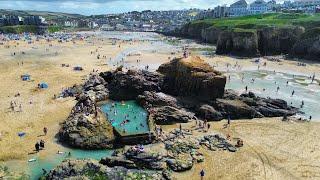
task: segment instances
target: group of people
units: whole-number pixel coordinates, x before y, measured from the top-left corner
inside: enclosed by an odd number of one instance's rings
[[[11,101],[10,103],[10,107],[11,111],[14,111],[12,112],[17,111],[16,108],[18,108],[18,112],[22,112],[22,104],[20,103],[18,107],[18,104],[15,102],[17,101]]]

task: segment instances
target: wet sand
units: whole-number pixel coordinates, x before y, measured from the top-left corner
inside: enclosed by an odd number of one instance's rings
[[[65,43],[52,42],[53,47],[49,47],[47,42],[43,40],[30,44],[20,41],[18,47],[8,49],[0,45],[0,77],[2,81],[0,88],[1,92],[0,111],[1,118],[0,123],[0,161],[19,160],[26,162],[30,157],[28,153],[33,152],[35,142],[41,139],[46,140],[46,150],[41,152],[38,156],[44,156],[49,153],[58,152],[62,147],[56,143],[55,136],[59,129],[59,124],[67,118],[75,102],[72,98],[53,100],[53,95],[59,93],[64,88],[77,84],[82,83],[89,73],[94,69],[104,72],[112,67],[106,65],[107,60],[115,57],[127,48],[134,47],[138,45],[153,46],[148,42],[136,42],[132,43],[122,42],[120,47],[112,45],[111,40],[102,41],[97,38],[93,38],[94,45],[84,41],[69,42]],[[201,168],[206,170],[206,179],[298,179],[306,177],[320,178],[320,165],[317,159],[320,155],[318,136],[320,138],[319,123],[285,123],[276,118],[273,119],[238,121],[233,124],[230,130],[232,137],[241,137],[246,145],[236,153],[203,151],[205,155],[205,162],[197,165],[191,171],[174,175],[179,179],[194,177],[198,178]],[[151,65],[151,70],[155,70],[158,65],[169,61],[168,57],[173,57],[170,50],[166,52],[143,52],[140,57],[132,56],[125,59],[128,64],[135,65],[137,59],[141,59],[140,66]],[[295,61],[284,61],[280,64],[275,62],[268,62],[267,66],[270,70],[285,71],[310,75],[314,72],[318,72],[315,76],[319,77],[320,68],[319,64],[309,64],[305,67],[297,67]],[[217,70],[223,70],[226,63],[233,64],[237,61],[245,69],[256,69],[257,65],[249,60],[237,60],[233,58],[222,56],[212,58],[202,57],[211,64],[218,62]],[[9,108],[12,99],[22,106],[22,112],[12,112]],[[226,130],[221,129],[224,122],[218,122],[212,124],[216,132],[227,134]],[[32,82],[23,82],[19,76],[26,73],[31,75]],[[50,85],[48,89],[40,90],[35,89],[40,82],[46,82]],[[76,65],[80,65],[85,69],[81,72],[75,72],[72,68]],[[101,55],[107,55],[107,59],[96,59],[96,48]],[[48,136],[41,136],[43,127],[47,127],[49,131]],[[10,56],[11,53],[25,51],[26,55]],[[17,132],[26,132],[26,136],[21,138],[17,136]],[[61,67],[61,63],[70,64],[70,67]],[[19,67],[17,62],[21,63],[23,59],[24,65]],[[21,97],[14,97],[19,92]],[[45,52],[45,48],[49,48],[49,52]],[[54,55],[56,50],[59,55]],[[11,46],[16,43],[10,42]],[[94,52],[91,56],[90,50]]]

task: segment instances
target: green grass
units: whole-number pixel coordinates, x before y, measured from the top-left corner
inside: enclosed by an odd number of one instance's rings
[[[62,30],[63,28],[60,26],[49,26],[48,28],[48,32],[51,33],[58,32]]]
[[[215,19],[208,19],[196,21],[192,22],[192,25],[200,25],[198,24],[213,26],[222,29],[231,29],[235,28],[248,29],[259,29],[265,27],[272,26],[281,27],[299,25],[310,28],[311,27],[315,27],[320,25],[320,14],[310,15],[299,13],[272,13],[268,14],[254,15],[247,16],[227,18]]]
[[[35,33],[37,32],[37,27],[32,25],[19,25],[15,26],[8,26],[0,27],[0,32],[9,33],[13,33],[18,34],[26,32]]]

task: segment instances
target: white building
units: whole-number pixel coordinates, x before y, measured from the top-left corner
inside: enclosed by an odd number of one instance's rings
[[[293,3],[293,5],[297,8],[301,7],[316,6],[320,6],[320,0],[295,0]]]
[[[245,1],[247,0],[240,0],[230,5],[230,16],[240,16],[247,15],[248,13],[249,7],[247,2]]]
[[[262,14],[268,11],[268,7],[267,3],[263,0],[258,0],[254,1],[254,2],[250,4],[250,14]]]

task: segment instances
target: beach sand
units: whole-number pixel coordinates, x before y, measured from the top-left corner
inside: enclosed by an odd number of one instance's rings
[[[319,123],[283,122],[278,118],[267,119],[244,120],[236,121],[232,121],[231,128],[223,129],[223,125],[227,123],[226,121],[214,122],[210,123],[212,128],[207,134],[214,134],[218,133],[225,136],[229,134],[232,140],[231,143],[236,144],[237,138],[241,138],[244,142],[244,146],[235,153],[227,151],[210,151],[201,147],[200,152],[204,154],[205,159],[203,163],[196,164],[191,170],[183,173],[175,173],[174,177],[178,179],[186,179],[192,177],[195,179],[200,179],[199,173],[203,169],[206,173],[205,179],[305,179],[303,178],[318,179],[320,176],[320,163],[318,160],[320,153],[319,149],[320,143],[318,139],[320,134],[318,130],[320,127]],[[193,123],[189,124],[183,124],[182,127],[192,129]],[[167,126],[164,130],[170,130],[173,128],[178,128],[178,126]],[[202,136],[203,132],[194,132],[194,136]]]
[[[51,42],[52,48],[43,39],[30,45],[20,40],[18,47],[13,47],[17,42],[10,42],[11,49],[0,46],[0,75],[1,81],[0,108],[0,161],[16,160],[26,162],[28,158],[28,153],[33,152],[35,143],[41,139],[46,140],[46,150],[41,152],[40,156],[60,150],[62,145],[57,144],[55,136],[59,130],[59,124],[66,119],[75,103],[75,99],[71,98],[53,100],[53,95],[61,92],[62,88],[66,88],[76,84],[83,83],[88,74],[94,69],[100,72],[108,70],[112,67],[106,65],[107,60],[115,57],[125,49],[139,45],[152,46],[149,42],[121,43],[121,47],[115,46],[108,40],[101,41],[94,37],[90,39],[94,44],[84,41],[69,42],[65,43]],[[205,156],[205,162],[196,165],[192,170],[185,173],[173,174],[176,178],[181,179],[193,177],[197,179],[202,168],[206,171],[206,179],[283,179],[320,178],[320,163],[317,158],[320,156],[318,136],[320,138],[319,123],[293,123],[283,122],[276,118],[232,122],[231,130],[221,129],[225,121],[212,123],[213,131],[225,134],[230,133],[233,138],[240,138],[244,140],[245,146],[235,153],[231,153],[222,151],[212,152],[205,150],[201,150]],[[267,69],[281,71],[287,71],[309,75],[316,71],[319,78],[320,64],[309,64],[305,67],[297,67],[297,61],[282,61],[280,66],[277,62],[268,62]],[[141,59],[140,66],[150,65],[154,71],[158,65],[169,61],[168,57],[174,57],[168,52],[147,52],[138,57],[133,56],[126,59],[127,64],[135,64],[137,59]],[[258,65],[247,59],[238,59],[222,56],[218,56],[213,58],[201,57],[211,64],[218,64],[217,70],[223,70],[226,63],[234,64],[238,62],[244,69],[256,69]],[[12,112],[9,108],[12,100],[22,105],[22,112]],[[19,77],[26,73],[31,75],[32,82],[23,82]],[[41,82],[48,82],[49,89],[38,90],[36,85]],[[85,70],[77,73],[71,68],[76,65],[81,65]],[[44,126],[50,130],[47,136],[42,136]],[[107,59],[96,59],[97,53],[107,56]],[[25,137],[19,138],[17,132],[26,132]],[[70,67],[61,67],[61,63],[70,64]],[[186,124],[182,126],[191,128],[192,124]],[[168,126],[163,129],[170,129],[176,126]],[[10,56],[14,51],[19,55]],[[26,55],[20,55],[21,51],[25,51]],[[20,97],[14,97],[19,91]],[[48,48],[48,53],[44,50]]]

